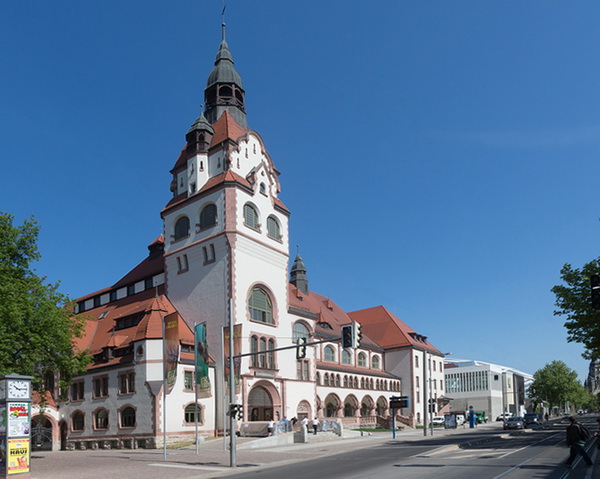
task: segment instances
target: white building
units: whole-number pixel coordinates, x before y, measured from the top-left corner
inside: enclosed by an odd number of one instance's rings
[[[429,365],[428,397],[436,398],[444,394],[442,354],[420,335],[382,307],[347,314],[330,299],[309,290],[306,267],[298,255],[289,271],[289,211],[280,199],[279,173],[259,134],[247,126],[242,79],[235,69],[228,46],[223,37],[204,94],[205,113],[195,120],[185,136],[186,142],[171,171],[171,199],[161,212],[165,233],[150,244],[148,257],[112,286],[78,299],[76,311],[88,317],[86,336],[78,345],[94,356],[86,374],[74,379],[67,402],[49,401],[43,418],[38,415],[33,423],[50,430],[55,448],[120,447],[154,447],[162,442],[164,418],[170,442],[195,433],[194,355],[193,327],[200,323],[206,323],[210,367],[211,395],[198,401],[200,433],[207,436],[223,430],[229,403],[223,380],[224,329],[234,322],[243,353],[257,353],[241,358],[239,387],[234,401],[243,405],[244,420],[256,423],[272,419],[312,417],[329,418],[349,426],[387,424],[390,417],[388,402],[390,395],[409,395],[411,407],[399,413],[401,420],[411,425],[422,420],[424,386],[423,357]],[[165,315],[178,314],[180,351],[176,384],[164,403],[162,395],[163,377],[162,325]],[[364,325],[364,337],[358,349],[343,349],[340,343],[341,327],[355,320]],[[293,345],[302,336],[310,343],[305,358],[296,359],[296,349],[272,351]]]
[[[525,396],[527,389],[533,380],[533,376],[513,368],[475,360],[465,360],[446,358],[445,365],[446,394],[450,399],[450,411],[468,411],[471,406],[476,411],[483,411],[491,420],[495,420],[503,411],[512,413],[514,415],[523,415],[525,411]]]

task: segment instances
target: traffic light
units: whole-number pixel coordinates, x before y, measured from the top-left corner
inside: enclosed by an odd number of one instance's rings
[[[430,413],[434,413],[435,411],[435,400],[432,398],[430,398],[429,401],[429,411]]]
[[[296,358],[298,359],[302,359],[306,357],[306,343],[307,341],[305,337],[299,337],[298,340],[297,344],[298,344],[296,351]]]
[[[345,325],[341,327],[342,339],[342,348],[347,349],[352,348],[353,346],[353,325]]]
[[[230,404],[230,408],[229,413],[230,416],[239,420],[243,420],[243,405],[239,404]]]
[[[352,325],[353,331],[353,340],[352,342],[353,348],[357,348],[360,346],[362,338],[361,324],[354,320]]]
[[[600,275],[596,274],[590,276],[591,292],[591,301],[593,309],[599,311],[600,309]]]

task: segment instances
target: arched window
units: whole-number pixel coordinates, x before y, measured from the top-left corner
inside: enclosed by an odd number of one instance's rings
[[[380,369],[380,360],[379,356],[373,356],[372,361],[372,368],[375,369]]]
[[[325,373],[324,376],[324,386],[329,386],[329,377],[328,373]]]
[[[342,363],[345,364],[350,364],[352,363],[351,359],[351,355],[346,349],[342,350]]]
[[[278,220],[273,216],[269,216],[267,219],[267,235],[271,238],[277,240],[281,240],[281,229]]]
[[[365,354],[361,352],[358,356],[358,366],[362,367],[366,367],[366,356]]]
[[[101,409],[95,413],[95,429],[108,429],[108,411],[105,409]]]
[[[316,375],[316,385],[320,386],[321,384],[321,376],[319,372],[317,372]]]
[[[324,350],[324,360],[327,361],[334,362],[335,360],[335,351],[333,347],[331,346],[326,346]]]
[[[253,320],[269,324],[273,324],[272,306],[270,298],[265,291],[260,288],[254,288],[249,299],[249,310],[252,321]]]
[[[216,205],[211,203],[207,205],[201,210],[200,217],[200,222],[199,226],[201,230],[203,230],[216,225],[217,221],[217,209]]]
[[[344,406],[344,417],[353,417],[354,413],[354,409],[352,405],[349,403],[345,403]]]
[[[293,326],[293,342],[298,343],[299,338],[305,338],[308,343],[309,337],[309,329],[301,322],[296,322]]]
[[[131,428],[135,427],[136,421],[136,413],[134,408],[130,407],[125,407],[121,412],[120,416],[121,428]]]
[[[256,230],[259,230],[259,222],[257,210],[250,204],[244,204],[244,221],[245,225]]]
[[[336,375],[335,378],[335,385],[336,387],[340,387],[340,375]]]
[[[83,412],[79,411],[77,411],[73,413],[71,420],[71,427],[72,431],[83,431],[85,426],[85,421]]]
[[[344,376],[343,381],[343,385],[344,387],[348,387],[348,377],[346,376]]]
[[[179,218],[175,224],[174,233],[174,240],[176,241],[183,238],[189,236],[190,226],[190,222],[188,216],[184,216]]]
[[[360,382],[360,386],[363,390],[365,387],[365,382],[364,378],[361,378]]]
[[[184,414],[184,420],[186,424],[195,424],[196,420],[196,407],[193,403],[185,407]],[[203,412],[202,408],[200,404],[198,404],[198,412],[197,410],[198,418],[198,423],[203,425]]]

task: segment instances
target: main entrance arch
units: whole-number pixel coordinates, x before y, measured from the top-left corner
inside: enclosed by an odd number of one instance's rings
[[[259,421],[280,420],[280,416],[281,402],[279,394],[276,388],[270,382],[264,381],[251,388],[248,397],[248,416],[251,421]]]

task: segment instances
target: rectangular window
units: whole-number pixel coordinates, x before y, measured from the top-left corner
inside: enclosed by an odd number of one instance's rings
[[[418,369],[419,365],[419,358],[416,354],[415,357],[415,367],[417,367]]]
[[[130,394],[135,393],[135,373],[130,372],[119,375],[119,394]]]
[[[193,389],[193,372],[191,371],[185,371],[184,374],[184,389],[188,391],[194,390]]]
[[[297,363],[297,379],[303,381],[309,381],[309,361],[307,360],[298,360]]]
[[[74,401],[80,401],[84,399],[84,383],[83,381],[79,381],[71,384],[71,400]]]
[[[93,379],[93,392],[94,398],[99,398],[108,397],[108,379],[107,375],[102,377],[98,377]]]

